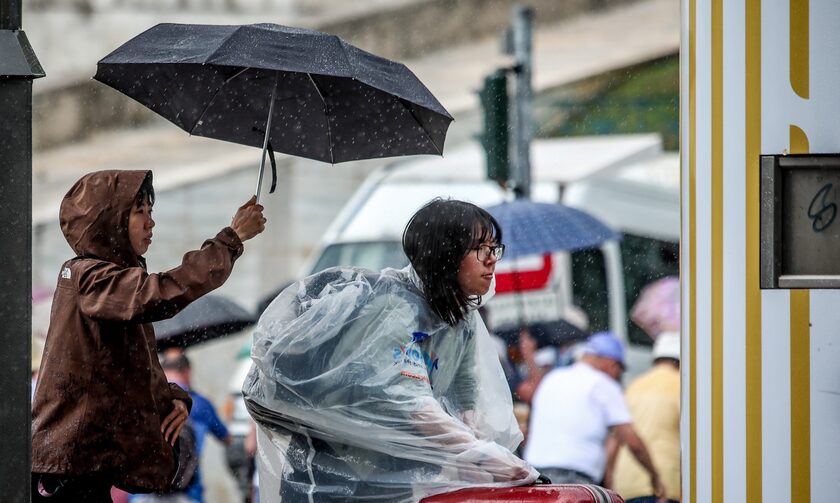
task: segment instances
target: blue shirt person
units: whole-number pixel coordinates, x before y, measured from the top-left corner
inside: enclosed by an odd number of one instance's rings
[[[193,405],[189,418],[195,434],[196,442],[196,449],[199,456],[202,452],[206,435],[210,433],[219,440],[226,443],[230,442],[229,432],[220,419],[210,401],[205,397],[190,388],[190,382],[191,370],[190,363],[185,354],[179,349],[166,351],[161,363],[168,380],[177,384],[187,391],[193,400]],[[204,503],[200,466],[198,467],[191,482],[184,492],[193,500],[200,503]]]

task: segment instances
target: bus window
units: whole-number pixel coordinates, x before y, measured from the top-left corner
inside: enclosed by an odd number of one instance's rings
[[[631,344],[651,345],[653,341],[650,337],[629,319],[629,312],[643,287],[660,278],[679,274],[679,265],[678,260],[679,246],[677,242],[665,241],[624,233],[620,246],[624,272],[625,296],[627,309],[628,337]],[[589,317],[591,333],[609,329],[608,296],[603,254],[600,250],[585,250],[572,253],[572,286],[574,303],[584,309]]]

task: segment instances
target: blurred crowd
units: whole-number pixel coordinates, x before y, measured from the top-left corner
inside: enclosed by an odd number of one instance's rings
[[[492,334],[514,401],[514,411],[525,438],[517,453],[555,483],[598,484],[616,491],[629,503],[678,502],[681,498],[680,475],[680,381],[679,282],[672,277],[654,282],[644,289],[630,316],[652,339],[650,368],[628,383],[622,382],[627,365],[625,344],[609,331],[589,334],[588,320],[583,310],[574,307],[567,309],[561,320],[529,324],[514,330],[497,330]]]

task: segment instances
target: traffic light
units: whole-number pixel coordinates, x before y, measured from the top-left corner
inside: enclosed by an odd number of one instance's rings
[[[479,91],[479,95],[484,113],[484,131],[480,138],[486,154],[487,177],[504,185],[510,179],[509,140],[509,118],[508,113],[509,101],[507,89],[507,78],[505,70],[497,70],[485,78],[483,88]]]

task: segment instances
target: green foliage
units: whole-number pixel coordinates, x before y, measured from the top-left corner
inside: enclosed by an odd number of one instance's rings
[[[534,104],[538,126],[538,136],[546,137],[606,134],[657,132],[662,135],[664,148],[668,150],[677,150],[679,146],[679,58],[675,55],[632,67],[612,72],[550,92],[540,97]]]

